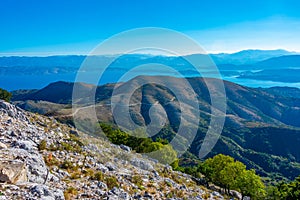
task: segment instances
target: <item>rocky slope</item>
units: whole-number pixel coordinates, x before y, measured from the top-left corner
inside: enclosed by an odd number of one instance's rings
[[[197,185],[189,175],[173,171],[170,167],[160,164],[153,160],[148,159],[131,151],[129,147],[113,145],[104,139],[94,138],[77,131],[71,127],[58,123],[55,119],[27,112],[15,106],[0,100],[0,199],[82,199],[225,199],[219,193]]]

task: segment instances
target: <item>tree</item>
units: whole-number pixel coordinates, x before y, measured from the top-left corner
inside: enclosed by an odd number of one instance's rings
[[[277,200],[282,199],[281,196],[281,195],[277,187],[275,186],[268,186],[266,189],[266,196],[268,200]]]
[[[147,145],[143,145],[143,151],[144,153],[148,153],[162,149],[164,146],[164,145],[158,142],[149,142],[149,144]]]
[[[201,166],[201,172],[206,176],[208,180],[221,187],[225,190],[228,194],[231,189],[237,190],[241,192],[243,197],[245,196],[249,196],[253,199],[257,198],[261,198],[265,196],[264,184],[263,183],[258,175],[256,175],[254,170],[247,170],[245,165],[239,161],[235,161],[232,157],[220,154],[206,160]]]
[[[243,170],[237,178],[235,188],[239,190],[241,192],[242,196],[242,197],[247,196],[251,197],[251,199],[263,198],[265,195],[265,187],[259,176],[254,173],[256,172],[252,169],[253,170],[245,170],[247,169]]]
[[[177,153],[170,144],[166,144],[168,140],[159,139],[155,142],[150,138],[148,138],[146,132],[142,129],[135,130],[129,133],[128,133],[116,128],[114,128],[110,125],[106,124],[100,124],[100,126],[102,130],[107,137],[112,143],[120,145],[120,144],[124,144],[130,147],[134,150],[139,153],[148,153],[149,156],[156,159],[161,162],[165,164],[170,164],[177,160]]]
[[[207,177],[208,181],[210,181],[224,188],[225,188],[223,184],[224,184],[223,176],[221,175],[221,171],[229,164],[234,162],[234,160],[232,157],[221,154],[219,154],[211,158],[207,159],[203,164],[201,167],[202,169],[202,173]]]
[[[220,180],[225,188],[225,190],[227,190],[228,195],[230,190],[230,189],[234,189],[237,188],[238,184],[239,184],[238,181],[241,176],[242,176],[246,169],[246,166],[242,163],[238,161],[230,163],[228,163],[220,172]]]
[[[286,183],[282,182],[277,185],[276,188],[273,188],[273,191],[276,191],[276,195],[280,197],[280,199],[292,200],[296,199],[300,199],[300,176],[298,176],[295,180],[289,183]]]
[[[12,96],[13,95],[9,92],[5,90],[0,88],[0,99],[2,99],[8,102],[9,102]]]
[[[149,153],[148,155],[153,158],[158,160],[159,161],[164,164],[170,164],[177,160],[177,153],[173,148],[172,146],[168,144],[169,145],[163,145],[158,151],[154,151],[150,152]]]
[[[290,191],[289,192],[287,196],[287,199],[300,199],[300,176],[298,177],[294,180],[294,181],[289,184]]]

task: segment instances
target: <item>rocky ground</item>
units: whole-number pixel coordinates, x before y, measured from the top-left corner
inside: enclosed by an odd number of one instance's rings
[[[219,193],[197,185],[190,176],[174,171],[169,167],[155,162],[131,151],[129,147],[114,145],[101,138],[95,138],[79,132],[66,125],[58,123],[55,119],[27,112],[15,106],[0,100],[0,199],[41,199],[50,200],[55,199],[59,200],[64,199],[225,199]]]

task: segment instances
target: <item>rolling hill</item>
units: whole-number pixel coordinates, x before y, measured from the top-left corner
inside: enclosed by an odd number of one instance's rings
[[[225,85],[227,104],[227,109],[225,125],[220,139],[208,157],[220,153],[228,154],[245,163],[248,167],[255,168],[261,175],[272,177],[273,180],[283,178],[293,179],[300,174],[300,156],[299,152],[300,140],[300,99],[291,97],[281,92],[270,90],[250,88],[225,81]],[[97,116],[100,121],[108,123],[114,123],[110,104],[113,91],[115,87],[124,92],[141,81],[148,81],[152,82],[136,89],[130,99],[130,115],[133,121],[137,124],[143,125],[151,123],[151,119],[162,121],[167,115],[167,122],[161,131],[153,137],[160,137],[171,140],[176,132],[179,124],[187,122],[193,118],[193,108],[189,101],[180,102],[171,90],[163,86],[154,83],[161,79],[177,88],[186,99],[192,99],[191,93],[181,85],[183,79],[171,77],[147,76],[139,76],[127,82],[116,85],[112,84],[95,87],[87,84],[77,83],[82,89],[83,100],[78,99],[77,106],[82,106],[77,112],[89,113],[92,92],[96,90],[95,96]],[[37,110],[41,103],[45,109],[45,102],[51,102],[46,110],[48,114],[54,116],[62,121],[72,122],[72,111],[70,104],[72,97],[72,90],[74,83],[56,82],[40,90],[21,92],[17,91],[13,92],[13,101],[25,109]],[[197,155],[207,130],[211,116],[210,111],[210,97],[206,84],[202,78],[187,78],[189,83],[195,92],[200,106],[200,119],[198,133],[189,150],[192,154]],[[161,105],[165,112],[154,112],[152,118],[149,114],[150,107],[157,104]],[[52,104],[63,105],[64,108],[51,110]],[[189,113],[183,122],[180,117],[183,112]],[[208,83],[213,86],[216,79],[207,79]],[[129,99],[120,99],[120,104],[124,104]],[[187,109],[182,111],[180,105]],[[216,88],[211,91],[217,92]]]

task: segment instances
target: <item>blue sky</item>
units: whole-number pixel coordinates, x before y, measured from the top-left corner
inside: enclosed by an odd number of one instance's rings
[[[41,55],[64,54],[86,54],[102,41],[110,36],[129,29],[145,27],[160,27],[172,29],[184,33],[193,38],[209,52],[232,52],[244,49],[284,49],[300,52],[300,0],[254,0],[250,1],[230,0],[202,0],[133,0],[75,0],[71,1],[45,0],[28,0],[24,1],[18,0],[2,0],[0,4],[0,22],[1,26],[0,35],[0,55]]]

